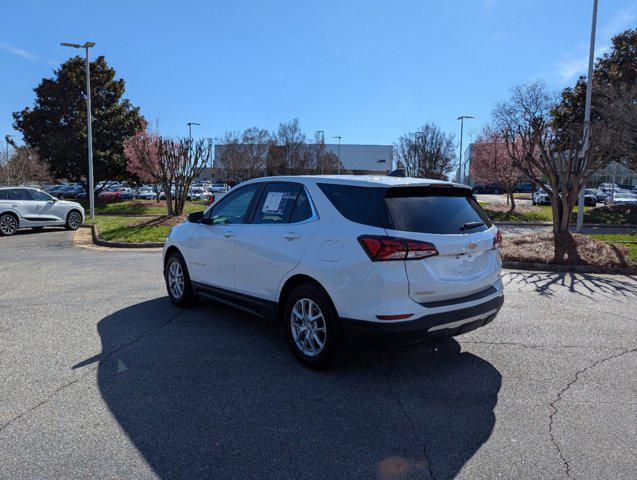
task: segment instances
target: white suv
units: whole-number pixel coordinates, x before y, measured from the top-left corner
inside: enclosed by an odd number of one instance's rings
[[[503,303],[499,247],[501,235],[471,195],[471,189],[466,186],[433,180],[379,176],[290,176],[258,178],[238,185],[217,203],[203,212],[192,213],[186,222],[173,228],[164,247],[164,275],[170,300],[178,306],[187,305],[200,295],[282,322],[291,350],[300,361],[313,368],[324,368],[349,344],[363,336],[410,340],[428,335],[449,336],[465,333],[493,320]]]
[[[68,229],[77,230],[84,220],[84,208],[78,203],[58,199],[38,189],[21,187],[0,187],[0,235],[14,235],[19,228],[29,228],[40,229],[47,226],[64,226]]]

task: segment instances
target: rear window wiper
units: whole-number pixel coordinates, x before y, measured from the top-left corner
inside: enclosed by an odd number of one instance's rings
[[[483,222],[477,221],[473,221],[475,222],[468,222],[462,225],[458,230],[463,231],[475,228],[486,224]]]

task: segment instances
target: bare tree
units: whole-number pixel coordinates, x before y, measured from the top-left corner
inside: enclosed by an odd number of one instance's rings
[[[52,176],[48,166],[40,157],[36,149],[30,147],[13,145],[14,147],[13,151],[9,152],[4,151],[0,153],[0,185],[21,185],[29,183],[40,183],[51,180]]]
[[[244,169],[246,168],[247,159],[246,150],[242,142],[241,135],[234,132],[226,132],[222,138],[222,144],[217,150],[214,163],[215,169],[219,175],[224,178],[226,182],[233,181],[237,181],[242,178]]]
[[[212,155],[212,140],[206,139],[192,140],[186,137],[174,139],[160,137],[157,150],[160,161],[168,166],[175,192],[173,199],[171,189],[165,190],[166,200],[169,205],[172,199],[172,215],[182,215],[188,192],[194,177],[198,176],[209,161]],[[169,215],[171,209],[169,206]]]
[[[581,121],[560,122],[560,128],[556,127],[553,114],[557,104],[555,95],[541,81],[514,87],[508,100],[497,105],[494,111],[493,116],[504,137],[509,155],[514,163],[532,183],[546,192],[550,196],[553,218],[553,230],[556,241],[556,260],[562,260],[565,254],[560,241],[568,235],[573,209],[578,199],[578,193],[592,174],[600,168],[606,165],[611,157],[611,132],[602,121],[596,120],[591,122],[590,147],[582,156],[582,138]]]
[[[245,163],[245,174],[247,178],[252,178],[263,175],[267,166],[267,158],[272,142],[272,136],[267,130],[254,127],[244,130],[241,136],[241,141],[243,145],[243,155]]]
[[[161,184],[164,192],[168,215],[182,215],[187,194],[194,177],[200,174],[203,169],[208,163],[212,154],[212,140],[190,140],[189,138],[173,139],[161,136],[155,133],[140,132],[125,142],[125,154],[128,160],[127,169],[144,180],[156,182]]]
[[[275,136],[276,146],[270,150],[269,167],[280,174],[295,174],[307,172],[308,167],[308,157],[306,153],[306,136],[302,133],[299,120],[294,118],[292,121],[280,124]]]
[[[407,176],[422,178],[445,178],[452,168],[452,163],[455,156],[454,135],[445,133],[434,122],[428,122],[415,132],[408,133],[400,137],[394,145],[394,153],[398,161],[404,166]]]

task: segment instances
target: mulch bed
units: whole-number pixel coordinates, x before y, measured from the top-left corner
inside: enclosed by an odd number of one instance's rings
[[[552,264],[577,265],[582,265],[600,267],[633,267],[637,266],[629,257],[627,248],[619,245],[611,244],[583,235],[576,234],[564,236],[560,241],[560,245],[565,254],[563,258],[555,259],[555,251],[554,236],[552,232],[543,232],[520,236],[505,236],[501,246],[501,256],[504,261]]]
[[[183,222],[187,216],[186,214],[183,214],[179,216],[159,215],[136,223],[132,223],[131,226],[142,226],[146,227],[159,226],[169,226],[171,227],[179,224]]]

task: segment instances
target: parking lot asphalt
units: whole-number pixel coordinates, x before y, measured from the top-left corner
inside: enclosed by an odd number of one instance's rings
[[[224,306],[203,300],[195,308],[181,310],[169,304],[163,284],[160,252],[106,251],[77,248],[66,231],[44,231],[0,239],[0,478],[162,478],[277,479],[528,478],[635,479],[637,321],[637,277],[504,271],[505,305],[494,323],[455,339],[388,350],[356,351],[346,364],[327,372],[308,371],[293,359],[277,326]]]

